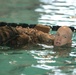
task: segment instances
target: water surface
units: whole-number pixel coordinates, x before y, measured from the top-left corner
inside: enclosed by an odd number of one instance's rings
[[[42,43],[40,47],[31,47],[33,48],[26,50],[28,49],[11,49],[8,47],[0,47],[0,75],[76,75],[76,33],[74,33],[72,41],[73,41],[72,47],[71,49],[67,49],[57,50],[59,49],[54,50],[53,46],[48,46],[43,44]],[[0,0],[0,22],[20,23],[35,24],[40,24],[54,26],[61,25],[59,26],[65,25],[72,26],[76,28],[76,0],[43,0]],[[53,33],[55,32],[51,32],[49,33]]]

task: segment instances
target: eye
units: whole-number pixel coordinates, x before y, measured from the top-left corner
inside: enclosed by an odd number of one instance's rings
[[[66,38],[68,37],[64,35],[63,37]]]
[[[67,38],[67,36],[62,36],[65,38]]]

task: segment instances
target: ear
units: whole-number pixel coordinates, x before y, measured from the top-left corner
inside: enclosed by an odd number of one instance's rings
[[[72,40],[69,40],[67,44],[69,46],[73,45],[72,44]]]
[[[72,39],[71,41],[70,39],[68,43],[72,43]]]

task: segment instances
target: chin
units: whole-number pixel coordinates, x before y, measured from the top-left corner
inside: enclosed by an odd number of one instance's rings
[[[54,46],[63,46],[60,44],[54,44]]]
[[[54,45],[54,47],[63,47],[61,48],[71,47],[71,44],[67,43],[69,44],[58,45]]]

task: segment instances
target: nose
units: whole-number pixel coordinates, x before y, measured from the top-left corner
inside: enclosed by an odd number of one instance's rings
[[[61,41],[62,39],[62,37],[60,35],[57,39],[57,41]]]

